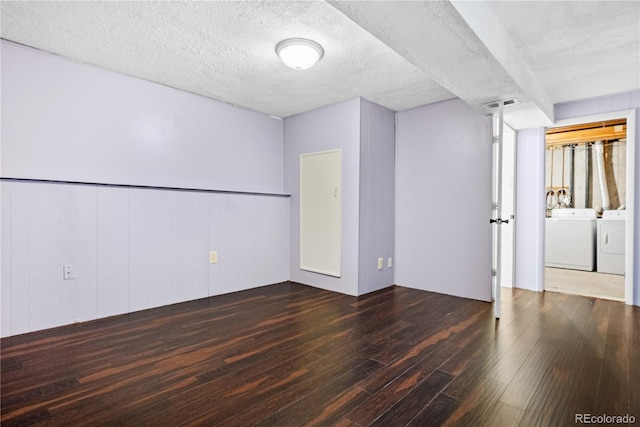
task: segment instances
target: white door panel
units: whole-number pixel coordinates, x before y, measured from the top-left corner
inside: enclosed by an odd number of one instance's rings
[[[342,154],[341,150],[302,154],[300,161],[300,269],[340,277],[341,273],[341,230],[342,166]]]

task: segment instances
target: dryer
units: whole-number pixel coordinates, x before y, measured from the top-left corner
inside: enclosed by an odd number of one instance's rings
[[[625,238],[626,216],[626,210],[613,210],[609,211],[604,211],[601,219],[598,219],[597,228],[597,271],[601,273],[624,275],[625,269]]]
[[[545,266],[550,267],[591,271],[595,271],[596,245],[596,222],[597,214],[595,209],[552,209],[552,218],[545,218]]]

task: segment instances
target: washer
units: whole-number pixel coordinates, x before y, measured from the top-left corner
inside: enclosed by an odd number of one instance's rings
[[[594,271],[596,254],[596,227],[597,215],[595,209],[552,209],[552,218],[546,218],[545,229],[545,266],[550,267],[590,271]]]
[[[625,269],[625,240],[626,210],[613,210],[611,211],[604,211],[601,219],[598,219],[597,230],[597,271],[601,273],[624,275]]]

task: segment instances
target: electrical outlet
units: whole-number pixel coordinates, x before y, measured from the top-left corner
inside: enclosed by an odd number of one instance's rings
[[[378,269],[381,270],[383,269],[384,263],[384,259],[382,258],[378,258]]]
[[[393,266],[393,260],[390,256],[387,261],[387,266],[388,268],[392,268]]]
[[[63,265],[63,278],[64,280],[68,280],[75,279],[75,266],[70,264],[66,264],[68,265]]]
[[[216,264],[218,261],[218,255],[217,251],[210,251],[209,256],[209,260],[210,264]]]

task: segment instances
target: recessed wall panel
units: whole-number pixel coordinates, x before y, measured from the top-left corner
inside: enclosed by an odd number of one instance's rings
[[[97,215],[97,281],[98,303],[98,317],[103,317],[125,313],[129,311],[129,228],[129,190],[116,188],[98,188]]]
[[[328,151],[304,154],[300,156],[300,268],[308,271],[340,277],[341,273],[341,266],[342,176],[342,154],[341,150]]]

